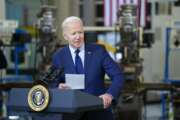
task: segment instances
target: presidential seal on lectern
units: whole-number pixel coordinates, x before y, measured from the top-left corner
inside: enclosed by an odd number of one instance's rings
[[[28,104],[31,109],[36,112],[39,112],[44,110],[48,106],[50,98],[49,92],[47,88],[42,85],[39,84],[34,86],[29,90],[28,95]]]

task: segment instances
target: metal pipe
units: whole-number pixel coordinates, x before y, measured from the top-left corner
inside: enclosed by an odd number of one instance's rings
[[[84,29],[84,31],[102,31],[100,32],[105,31],[118,31],[119,29],[120,28],[115,26],[113,27],[104,27],[90,26],[85,26]]]

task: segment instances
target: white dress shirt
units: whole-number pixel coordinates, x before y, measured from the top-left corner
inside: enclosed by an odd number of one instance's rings
[[[84,67],[85,51],[85,49],[84,44],[79,48],[78,49],[80,50],[79,55],[81,59],[83,66]],[[74,64],[75,64],[75,59],[76,53],[75,52],[77,48],[75,48],[70,45],[69,46],[69,47],[71,54]]]

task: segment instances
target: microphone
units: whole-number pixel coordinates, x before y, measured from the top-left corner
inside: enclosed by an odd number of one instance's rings
[[[38,78],[38,82],[42,83],[46,85],[48,85],[48,83],[55,81],[57,81],[59,77],[60,76],[64,73],[64,69],[62,68],[58,68],[53,65],[52,65],[46,70],[48,71],[46,71],[40,75],[39,80]]]

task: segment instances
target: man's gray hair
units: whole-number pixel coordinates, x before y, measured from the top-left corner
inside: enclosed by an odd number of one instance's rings
[[[83,26],[83,23],[81,19],[79,17],[75,16],[71,16],[66,18],[65,17],[64,21],[63,21],[61,26],[63,31],[64,31],[64,30],[67,26],[68,24],[74,21],[79,21]]]

